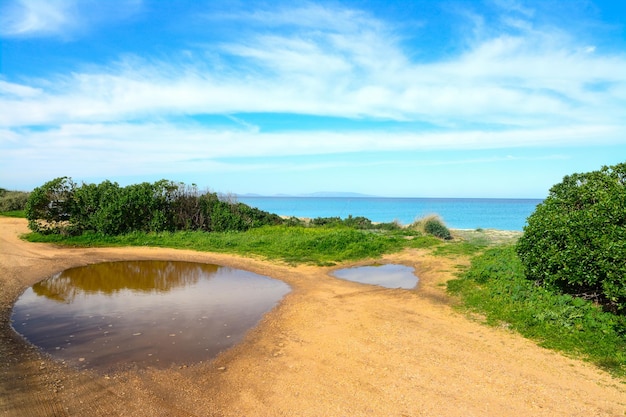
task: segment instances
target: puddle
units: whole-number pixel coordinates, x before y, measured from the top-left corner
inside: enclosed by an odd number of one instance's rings
[[[395,288],[412,289],[416,287],[418,280],[414,273],[414,268],[402,265],[392,264],[386,264],[384,265],[362,266],[337,270],[332,273],[334,277],[342,279],[366,284],[382,286],[388,288]]]
[[[132,261],[104,263],[66,270],[29,288],[15,303],[11,319],[13,328],[30,342],[56,358],[78,367],[107,371],[137,367],[143,368],[150,367],[165,368],[175,364],[186,364],[210,359],[240,341],[248,330],[256,325],[265,313],[272,309],[291,289],[283,282],[249,272],[220,266],[186,262],[154,261]]]

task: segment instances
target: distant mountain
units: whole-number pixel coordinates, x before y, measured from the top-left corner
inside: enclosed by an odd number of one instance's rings
[[[374,197],[376,196],[359,193],[347,192],[316,192],[302,195],[300,196],[307,197],[340,197],[361,198]]]
[[[303,197],[326,198],[369,198],[377,196],[358,193],[348,192],[313,192],[315,193],[301,194],[296,195],[290,194],[277,194],[270,196],[252,193],[241,194],[237,194],[237,197],[247,198],[246,197],[252,198],[257,197]]]

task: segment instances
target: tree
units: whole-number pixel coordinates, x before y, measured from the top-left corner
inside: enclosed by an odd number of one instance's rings
[[[548,196],[528,219],[523,234],[518,243],[517,250],[528,278],[538,283],[573,295],[596,300],[611,311],[626,313],[626,162],[610,167],[605,166],[598,171],[567,176],[562,181],[551,188]]]

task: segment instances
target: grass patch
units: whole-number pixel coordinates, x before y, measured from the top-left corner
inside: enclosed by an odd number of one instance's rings
[[[10,211],[6,211],[0,212],[0,216],[18,218],[26,218],[26,214],[25,210],[14,210]]]
[[[621,378],[626,378],[626,317],[604,312],[601,308],[586,300],[552,292],[537,286],[533,282],[526,279],[513,245],[508,245],[487,249],[484,254],[477,256],[462,277],[448,282],[448,291],[462,299],[461,307],[469,311],[484,315],[488,324],[500,326],[504,325],[537,342],[541,346],[560,351],[566,354],[587,360]]]
[[[116,236],[88,233],[78,236],[46,235],[31,232],[23,237],[30,242],[46,242],[74,246],[148,246],[177,248],[260,256],[270,259],[281,260],[290,264],[309,263],[320,265],[331,265],[338,262],[379,257],[385,253],[396,252],[409,245],[427,245],[432,244],[431,240],[418,237],[408,241],[402,232],[377,232],[341,227],[312,227],[267,226],[243,232],[215,232],[209,233],[196,231],[167,233],[151,233],[137,232]]]

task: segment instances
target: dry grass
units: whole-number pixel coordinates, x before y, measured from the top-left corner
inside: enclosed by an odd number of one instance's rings
[[[421,233],[425,233],[425,225],[430,221],[437,221],[445,225],[440,215],[434,214],[429,214],[421,218],[416,219],[412,224],[408,226],[411,229],[417,231]]]

